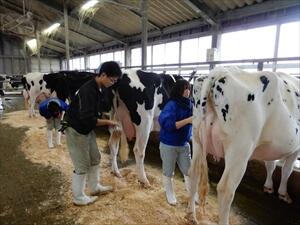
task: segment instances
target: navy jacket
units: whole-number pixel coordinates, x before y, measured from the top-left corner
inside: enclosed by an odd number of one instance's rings
[[[161,127],[160,134],[160,141],[165,144],[173,146],[183,146],[187,144],[191,137],[192,131],[192,125],[188,124],[179,129],[176,129],[176,122],[192,116],[192,103],[190,99],[182,97],[183,98],[169,100],[167,104],[164,107],[159,117],[159,122]]]

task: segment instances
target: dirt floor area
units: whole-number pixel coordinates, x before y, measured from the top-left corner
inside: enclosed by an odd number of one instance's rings
[[[117,225],[132,225],[136,224],[153,225],[161,225],[165,224],[176,225],[184,225],[189,223],[185,220],[187,205],[187,196],[181,176],[176,176],[175,183],[178,205],[174,207],[167,204],[161,182],[161,171],[160,166],[146,164],[146,172],[152,186],[146,189],[137,182],[134,160],[130,160],[121,170],[122,178],[115,177],[110,173],[109,153],[107,149],[108,132],[102,131],[97,132],[97,141],[102,154],[101,165],[101,176],[103,184],[111,184],[114,188],[114,192],[100,196],[98,201],[93,205],[82,207],[77,207],[72,204],[71,191],[71,175],[73,168],[65,144],[64,135],[62,139],[62,146],[49,150],[47,146],[45,122],[41,117],[29,118],[26,111],[18,111],[5,114],[0,122],[0,197],[0,225],[13,224],[61,224],[104,225],[108,224]],[[201,224],[217,224],[217,203],[215,194],[211,194],[208,198],[207,209],[207,215]],[[246,219],[233,209],[231,215],[231,224],[249,224]]]

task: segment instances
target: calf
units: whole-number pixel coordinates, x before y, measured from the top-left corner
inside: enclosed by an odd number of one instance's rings
[[[284,159],[282,170],[282,178],[278,192],[283,200],[290,201],[287,191],[287,181],[292,171],[294,163],[300,150],[300,94],[299,89],[300,83],[297,78],[281,73],[263,72],[249,73],[236,68],[224,68],[220,67],[213,70],[206,79],[198,78],[194,84],[194,98],[195,102],[193,124],[193,154],[190,174],[192,182],[191,195],[189,201],[189,211],[193,221],[196,223],[194,197],[199,181],[200,185],[201,208],[204,209],[206,195],[208,188],[208,182],[206,154],[210,153],[217,158],[223,157],[225,161],[225,168],[222,176],[217,186],[219,214],[219,224],[229,224],[229,213],[234,194],[246,170],[248,160],[252,159],[265,160],[268,170],[268,176],[265,186],[272,189],[271,173],[274,169],[274,160]]]

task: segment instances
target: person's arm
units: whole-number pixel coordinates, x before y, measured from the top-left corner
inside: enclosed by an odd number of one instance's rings
[[[69,106],[69,105],[64,102],[65,101],[59,100],[60,102],[61,108],[60,106],[62,112],[63,111],[67,111],[67,110]]]
[[[176,129],[179,129],[183,127],[188,124],[191,124],[192,122],[192,120],[193,116],[191,116],[187,118],[182,120],[178,121],[175,123]]]
[[[173,102],[168,102],[164,107],[162,111],[159,116],[159,123],[161,127],[169,131],[172,131],[176,129],[176,108]]]
[[[106,125],[110,126],[114,126],[118,124],[116,121],[105,119],[97,119],[97,123],[96,126],[102,126]]]

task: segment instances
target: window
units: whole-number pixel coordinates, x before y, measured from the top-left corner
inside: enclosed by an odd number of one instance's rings
[[[212,36],[208,36],[204,37],[200,37],[199,39],[198,46],[198,59],[200,62],[204,62],[208,61],[206,59],[207,49],[210,49],[211,47],[212,40]]]
[[[165,63],[164,56],[165,44],[161,44],[159,45],[153,45],[153,65],[163,64]]]
[[[113,53],[112,52],[110,53],[101,54],[101,64],[108,61],[113,61],[114,59]]]
[[[182,48],[181,59],[181,63],[204,62],[206,61],[206,55],[207,49],[211,48],[211,46],[212,36],[205,36],[207,37],[203,37],[185,40],[182,41]]]
[[[173,42],[169,43],[156,45],[153,45],[153,65],[165,64],[178,63],[179,63],[179,42]]]
[[[69,66],[70,70],[75,70],[74,67],[74,59],[70,59],[69,62]]]
[[[280,30],[279,44],[278,53],[278,57],[295,57],[300,56],[300,21],[296,22],[295,22],[284,24],[282,24]]]
[[[100,63],[100,56],[99,54],[97,55],[93,55],[89,57],[89,68],[92,69],[97,69],[99,67]]]
[[[131,66],[141,66],[141,48],[135,48],[131,50]]]
[[[268,27],[263,27],[252,29],[239,31],[235,32],[225,33],[221,35],[221,49],[220,47],[221,60],[234,60],[243,59],[266,58],[272,58],[274,55],[274,51],[276,31],[276,26],[266,26]]]
[[[79,57],[81,58],[76,58],[72,59],[72,70],[84,70],[84,57]],[[71,66],[70,67],[71,69]]]
[[[164,59],[165,57],[164,63],[169,64],[175,63],[179,63],[179,42],[172,42],[170,43],[166,43],[165,46],[165,50]]]
[[[118,51],[114,52],[114,61],[119,62],[120,64],[120,66],[125,66],[124,51]]]

